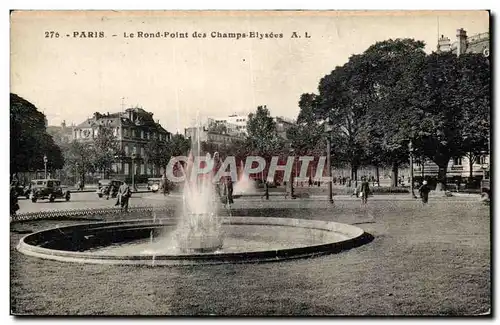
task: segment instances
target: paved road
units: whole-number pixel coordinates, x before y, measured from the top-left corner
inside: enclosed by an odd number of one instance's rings
[[[44,200],[34,203],[29,200],[20,198],[19,203],[20,209],[17,213],[22,213],[46,211],[78,209],[113,207],[117,199],[112,199],[98,198],[95,192],[76,192],[72,194],[71,201],[57,200],[51,204],[48,200]],[[276,207],[276,203],[280,206],[291,206],[304,207],[312,205],[321,205],[328,200],[326,195],[314,195],[309,198],[301,198],[292,200],[276,193],[272,193],[269,201],[264,200],[260,195],[243,197],[235,199],[234,208],[242,207],[261,206],[265,206]],[[159,206],[174,204],[180,200],[180,194],[174,194],[166,197],[159,193],[145,192],[147,193],[134,193],[129,204],[130,207]],[[418,201],[408,195],[401,194],[397,195],[375,195],[368,200],[370,201]],[[479,201],[479,195],[461,195],[452,197],[432,197],[431,200],[447,201],[451,202],[458,201]],[[359,201],[359,199],[348,195],[338,195],[333,197],[336,202],[349,201]]]
[[[34,203],[29,200],[21,198],[19,200],[19,204],[20,208],[18,213],[36,212],[45,211],[94,208],[113,207],[117,199],[111,199],[107,200],[104,198],[98,198],[95,192],[76,192],[71,194],[71,199],[68,203],[64,199],[59,199],[52,203],[47,200],[38,201]],[[145,206],[149,206],[155,203],[159,205],[161,200],[150,200],[146,198],[153,195],[162,196],[161,194],[145,193],[134,193],[128,205],[132,207]],[[165,200],[171,200],[169,197]]]

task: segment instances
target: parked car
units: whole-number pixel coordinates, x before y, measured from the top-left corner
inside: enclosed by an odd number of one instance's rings
[[[26,186],[19,184],[13,184],[12,186],[16,197],[23,196],[27,198],[28,200],[29,196],[29,186],[30,185]]]
[[[110,180],[106,179],[104,180],[100,180],[98,183],[98,188],[96,192],[99,198],[106,196],[106,199],[109,199],[109,197],[116,198],[118,191],[119,188],[124,182],[120,180],[114,179]]]
[[[56,198],[63,198],[69,202],[71,195],[70,191],[66,187],[61,185],[61,181],[58,179],[37,179],[31,181],[30,186],[30,192],[29,196],[32,202],[36,202],[41,199],[49,199],[50,202],[54,202]]]
[[[148,191],[152,191],[154,193],[158,191],[161,188],[162,184],[162,178],[148,178],[148,180],[147,187]]]

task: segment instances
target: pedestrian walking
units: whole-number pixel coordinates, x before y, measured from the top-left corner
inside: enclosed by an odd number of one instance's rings
[[[366,177],[363,177],[362,180],[360,188],[360,193],[359,195],[362,200],[362,202],[365,206],[367,203],[368,196],[370,192],[369,183]]]
[[[118,191],[117,197],[117,201],[115,205],[116,206],[120,206],[122,212],[128,212],[128,207],[129,199],[131,195],[131,190],[127,183],[125,181],[120,187]]]
[[[13,186],[11,186],[10,191],[10,216],[13,217],[17,214],[16,213],[19,209],[18,199],[17,195],[17,191],[15,187]]]
[[[428,199],[430,190],[430,188],[427,183],[428,182],[424,180],[422,185],[419,189],[419,193],[422,200],[422,202],[424,205],[428,203]]]

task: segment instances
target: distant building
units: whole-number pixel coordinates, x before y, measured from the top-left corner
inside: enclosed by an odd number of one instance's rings
[[[234,114],[226,117],[220,117],[210,118],[210,120],[227,125],[229,130],[231,130],[231,133],[240,133],[247,134],[247,129],[248,115],[242,115]]]
[[[116,161],[112,167],[115,176],[128,177],[132,176],[133,165],[136,169],[135,175],[159,175],[159,167],[154,165],[148,161],[145,150],[148,143],[154,139],[161,141],[168,142],[171,138],[171,134],[153,119],[153,113],[148,112],[141,108],[136,107],[126,109],[125,112],[101,114],[97,112],[90,118],[73,128],[73,139],[80,142],[90,141],[98,135],[99,127],[108,127],[112,129],[115,136],[119,142],[121,154],[117,153]]]
[[[67,126],[65,121],[63,121],[60,126],[47,126],[47,133],[53,137],[55,143],[60,146],[66,144],[70,143],[73,139],[73,129],[74,125],[68,126]]]
[[[295,121],[291,119],[283,117],[274,117],[273,120],[275,121],[278,134],[280,137],[286,140],[287,138],[287,130],[295,124]]]
[[[244,140],[244,137],[237,135],[227,133],[227,134],[216,132],[210,130],[205,126],[201,127],[191,127],[185,128],[184,136],[189,139],[199,139],[200,142],[205,142],[205,143],[217,146],[228,145]]]
[[[437,52],[450,52],[454,53],[458,55],[469,53],[481,53],[486,56],[489,56],[490,46],[490,37],[488,32],[478,34],[468,37],[466,31],[462,28],[457,30],[456,39],[452,44],[451,39],[443,35],[438,39]]]

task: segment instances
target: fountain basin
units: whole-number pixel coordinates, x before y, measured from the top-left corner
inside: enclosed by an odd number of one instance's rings
[[[372,237],[361,229],[350,225],[334,222],[285,218],[245,217],[225,217],[223,221],[224,237],[221,250],[207,252],[201,251],[182,252],[168,246],[169,232],[174,230],[177,221],[172,219],[161,220],[161,223],[144,220],[88,223],[45,230],[28,235],[21,239],[17,248],[23,254],[46,259],[69,262],[108,264],[158,266],[265,262],[308,257],[339,252],[362,245],[370,241]],[[158,238],[150,243],[150,238]]]

